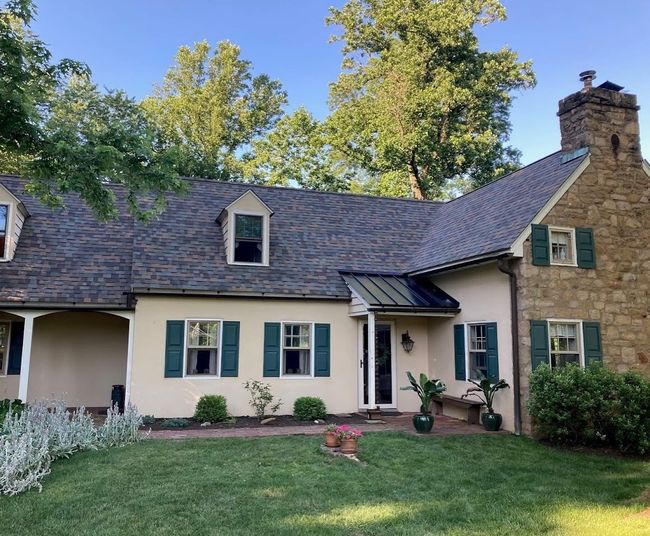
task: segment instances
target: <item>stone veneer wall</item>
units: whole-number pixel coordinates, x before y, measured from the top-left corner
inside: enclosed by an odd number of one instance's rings
[[[635,108],[584,100],[581,108],[574,108],[561,117],[564,150],[574,150],[587,140],[592,162],[543,220],[543,224],[567,227],[590,227],[594,229],[596,256],[596,269],[556,266],[533,266],[530,239],[524,244],[524,256],[517,264],[520,343],[520,360],[523,430],[529,434],[531,430],[526,405],[529,392],[529,376],[532,367],[530,345],[530,321],[552,318],[600,321],[605,366],[620,371],[635,369],[650,375],[650,203],[650,177],[643,171],[639,148],[639,134]],[[576,99],[577,94],[560,102],[560,112],[569,99]],[[620,144],[615,148],[611,138],[617,134]]]

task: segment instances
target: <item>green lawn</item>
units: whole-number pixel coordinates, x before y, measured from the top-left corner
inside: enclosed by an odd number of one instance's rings
[[[439,535],[573,534],[614,535],[650,534],[650,518],[637,514],[648,506],[639,498],[650,485],[650,463],[554,450],[527,439],[503,435],[486,435],[446,437],[418,437],[393,433],[373,433],[363,438],[361,455],[367,466],[321,454],[318,437],[169,441],[151,440],[121,449],[82,453],[54,464],[52,474],[45,478],[43,492],[32,491],[17,497],[0,497],[0,533],[14,536],[95,534],[100,535],[257,535],[264,534],[300,536],[305,534],[386,535]]]

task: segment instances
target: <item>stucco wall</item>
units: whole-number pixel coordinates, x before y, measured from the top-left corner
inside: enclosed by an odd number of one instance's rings
[[[269,383],[274,394],[283,401],[279,414],[290,414],[295,399],[301,396],[320,396],[325,402],[330,413],[355,412],[359,407],[358,385],[359,361],[359,326],[365,319],[353,318],[348,315],[348,303],[344,301],[288,300],[139,296],[137,305],[135,327],[131,398],[143,414],[153,414],[160,417],[187,417],[193,414],[197,400],[204,394],[221,394],[226,397],[230,413],[237,416],[252,414],[247,392],[242,385],[247,379],[259,379]],[[178,320],[191,318],[207,318],[240,321],[240,337],[239,376],[235,378],[164,378],[165,330],[167,320]],[[266,378],[262,376],[264,322],[303,321],[331,323],[331,376],[324,378]],[[405,370],[427,371],[428,337],[426,320],[401,317],[393,318],[396,326],[397,399],[399,410],[414,411],[418,406],[416,397],[411,393],[399,391],[399,387],[405,385]],[[400,345],[401,333],[407,329],[415,341],[415,347],[410,355],[405,353]]]
[[[18,397],[19,385],[19,375],[3,375],[7,368],[8,363],[5,362],[4,369],[0,375],[0,399],[15,399]],[[0,321],[22,321],[20,317],[7,313],[0,312]],[[0,193],[3,191],[0,187]],[[8,360],[8,356],[6,356],[6,360]]]
[[[453,325],[465,322],[497,322],[497,333],[500,377],[512,385],[512,346],[509,283],[508,277],[499,271],[494,262],[434,277],[435,284],[461,302],[461,313],[452,318],[433,318],[429,320],[431,348],[431,374],[442,379],[447,386],[447,393],[453,396],[461,396],[472,384],[455,379],[453,329]],[[503,414],[503,429],[514,430],[514,396],[511,388],[499,392],[495,398],[494,410]],[[462,415],[461,411],[450,408],[448,415],[458,417]]]

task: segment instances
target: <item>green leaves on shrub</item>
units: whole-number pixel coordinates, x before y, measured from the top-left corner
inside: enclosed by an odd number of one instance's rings
[[[301,397],[295,400],[293,412],[295,417],[304,421],[320,419],[325,419],[327,416],[327,412],[325,404],[321,398],[307,396],[305,397]]]
[[[0,425],[4,420],[6,415],[11,408],[13,414],[20,413],[25,407],[23,402],[19,399],[12,400],[10,399],[5,399],[0,402]]]
[[[635,372],[617,373],[596,364],[585,370],[573,365],[553,370],[543,364],[531,374],[528,406],[536,434],[557,444],[612,447],[623,452],[642,454],[650,450],[650,380]]]
[[[185,428],[191,425],[191,421],[184,418],[170,418],[162,421],[161,426],[164,428]]]
[[[228,419],[228,414],[226,400],[224,396],[218,395],[203,395],[199,400],[197,404],[193,419],[198,422],[211,422],[211,423],[224,421]]]

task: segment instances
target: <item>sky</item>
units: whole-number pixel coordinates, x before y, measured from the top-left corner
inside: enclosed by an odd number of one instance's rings
[[[340,69],[340,44],[328,44],[329,36],[337,30],[324,24],[330,5],[340,6],[344,0],[37,0],[38,18],[32,28],[49,46],[55,58],[69,57],[86,62],[92,69],[95,81],[106,87],[124,90],[137,99],[148,95],[170,66],[178,47],[206,39],[212,44],[227,38],[241,47],[242,57],[252,62],[255,73],[265,73],[281,81],[289,97],[289,111],[303,104],[318,118],[326,117],[328,83],[336,79]],[[596,85],[610,79],[639,97],[642,146],[644,157],[650,157],[650,30],[650,0],[503,0],[509,20],[478,29],[480,48],[493,51],[507,45],[518,53],[521,60],[531,59],[538,83],[535,88],[513,94],[511,144],[522,151],[522,163],[527,164],[559,149],[560,139],[558,120],[556,116],[558,100],[581,88],[577,74],[590,68],[597,71]]]

